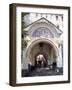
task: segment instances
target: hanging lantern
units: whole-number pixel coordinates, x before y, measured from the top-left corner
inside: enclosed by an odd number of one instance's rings
[[[61,17],[62,23],[62,28],[63,26],[63,14]]]
[[[63,20],[63,16],[61,16],[62,22]]]
[[[58,16],[56,14],[56,20],[58,20]]]
[[[43,47],[43,43],[41,43],[43,42],[39,43],[39,47]]]

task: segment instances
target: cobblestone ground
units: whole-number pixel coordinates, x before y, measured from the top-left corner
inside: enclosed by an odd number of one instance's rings
[[[28,77],[41,76],[45,76],[58,75],[63,75],[63,69],[61,68],[56,68],[55,70],[47,68],[36,68],[36,69],[29,71],[22,70],[22,77]]]

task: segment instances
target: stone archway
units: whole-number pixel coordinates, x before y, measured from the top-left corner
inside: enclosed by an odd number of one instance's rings
[[[35,39],[34,41],[31,42],[31,44],[27,47],[27,50],[26,50],[26,56],[28,58],[28,60],[31,63],[31,65],[33,65],[34,66],[35,65],[35,57],[38,53],[45,53],[47,55],[47,51],[42,51],[42,48],[40,50],[39,45],[40,43],[43,43],[45,45],[45,47],[47,47],[45,48],[47,50],[46,48],[48,47],[50,49],[51,48],[53,50],[53,54],[54,54],[53,58],[56,62],[57,56],[58,56],[58,49],[56,45],[53,41],[46,38],[39,38],[39,39]],[[51,50],[49,50],[49,53]],[[38,48],[37,50],[36,48]],[[42,44],[41,44],[42,45]],[[42,47],[42,46],[41,47]],[[34,48],[35,48],[35,49]],[[35,51],[34,51],[35,50]],[[33,52],[32,52],[33,51]]]

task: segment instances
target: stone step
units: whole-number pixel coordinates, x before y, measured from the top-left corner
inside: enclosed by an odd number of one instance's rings
[[[25,77],[23,76],[28,77],[31,76],[29,77],[36,76],[44,76],[57,75],[63,75],[63,69],[62,68],[54,70],[47,68],[37,68],[31,71],[27,72],[26,73],[25,76],[23,73],[24,73],[26,72],[23,72],[22,74],[22,77]]]

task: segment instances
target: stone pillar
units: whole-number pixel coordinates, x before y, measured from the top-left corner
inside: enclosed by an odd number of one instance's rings
[[[59,49],[59,54],[57,58],[57,67],[63,67],[62,55],[62,48],[60,44]]]
[[[49,61],[48,59],[48,64],[51,65],[52,64],[54,60],[53,59],[53,55],[54,51],[53,53],[53,48],[51,48],[50,57]]]
[[[28,60],[25,55],[25,51],[27,50],[23,50],[23,60],[22,65],[23,63],[22,68],[23,69],[28,69]]]
[[[51,65],[53,61],[53,55],[54,51],[53,53],[53,48],[51,48]]]

